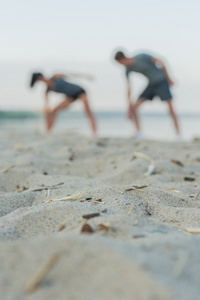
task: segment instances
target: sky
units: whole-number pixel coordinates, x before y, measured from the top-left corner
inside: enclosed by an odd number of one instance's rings
[[[42,100],[43,86],[38,86],[32,91],[27,88],[28,81],[31,71],[40,70],[50,75],[55,71],[69,72],[73,71],[90,72],[95,76],[95,81],[89,82],[74,78],[72,80],[87,87],[94,109],[126,109],[126,87],[122,67],[118,65],[111,59],[115,49],[122,48],[126,49],[128,54],[132,55],[141,51],[147,51],[156,56],[164,59],[171,75],[175,79],[176,85],[173,90],[176,100],[177,109],[181,111],[200,111],[199,97],[200,93],[200,43],[199,39],[200,17],[200,0],[170,0],[166,1],[156,0],[125,0],[121,1],[111,0],[94,1],[90,0],[75,0],[71,1],[63,0],[36,0],[32,1],[22,0],[0,0],[0,41],[1,45],[0,58],[0,74],[1,78],[0,97],[0,109],[5,107],[12,108],[20,107],[38,109],[42,108]],[[133,75],[132,80],[134,92],[133,98],[135,99],[146,83],[145,79],[138,75]],[[152,105],[147,104],[147,109],[162,109],[159,101]],[[61,99],[56,96],[52,98],[52,103]]]

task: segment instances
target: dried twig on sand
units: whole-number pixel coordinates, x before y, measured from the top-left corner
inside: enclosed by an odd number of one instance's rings
[[[191,181],[189,182],[194,181],[195,181],[195,178],[193,177],[186,176],[185,178],[184,176],[184,181]]]
[[[102,223],[98,224],[98,230],[101,231],[108,231],[109,230],[109,226]]]
[[[17,190],[16,193],[20,193],[25,191],[29,189],[28,187],[23,186],[22,188]]]
[[[178,166],[183,167],[184,167],[184,164],[180,161],[173,159],[171,159],[171,162],[178,165]]]
[[[191,233],[200,233],[200,228],[186,228],[185,231]]]
[[[142,192],[147,192],[145,190],[141,190],[141,188],[137,189],[139,188],[135,188],[134,186],[126,189],[125,190],[125,191],[129,191],[134,190]]]
[[[165,190],[168,191],[178,193],[184,193],[178,190],[172,189],[167,189],[169,190]]]
[[[31,279],[27,284],[25,288],[26,292],[30,293],[33,292],[44,279],[50,270],[57,261],[59,258],[61,254],[60,252],[55,252],[57,253],[52,254],[49,258],[41,268]]]
[[[133,209],[133,205],[134,204],[130,205],[130,208],[128,212],[128,215],[130,215]]]
[[[147,187],[147,185],[143,185],[141,186],[132,186],[136,189],[140,189],[139,190]]]
[[[63,197],[65,198],[60,198],[46,201],[46,203],[54,202],[61,201],[69,201],[73,200],[77,198],[85,192],[83,191],[76,194],[73,194],[69,196]]]
[[[199,194],[200,196],[200,190],[194,198],[194,200],[198,200]]]
[[[102,205],[106,204],[104,202],[94,201],[89,201],[92,205],[100,204],[104,204]]]
[[[135,190],[143,192],[147,192],[145,191],[140,190],[147,187],[147,185],[143,185],[141,186],[132,186],[124,190],[126,191]]]
[[[10,166],[0,172],[5,173],[9,171],[9,170],[15,167],[15,165],[12,165]]]
[[[92,200],[92,198],[88,198],[80,200],[80,202],[87,202],[95,205],[98,204],[104,204],[106,203],[102,202],[102,199]]]
[[[90,213],[92,214],[83,215],[82,217],[85,219],[90,219],[96,217],[97,217],[101,214],[99,213]]]
[[[59,232],[65,229],[66,225],[65,224],[61,224],[58,229],[57,231]]]
[[[63,182],[50,186],[45,186],[34,189],[30,190],[34,192],[45,190],[54,189],[58,187],[59,186],[65,184]]]

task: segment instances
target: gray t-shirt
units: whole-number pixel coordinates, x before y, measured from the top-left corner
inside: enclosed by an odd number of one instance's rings
[[[149,84],[156,84],[166,79],[166,77],[162,69],[155,65],[155,64],[152,59],[154,58],[151,55],[143,53],[142,53],[132,57],[134,58],[134,62],[132,65],[128,66],[126,66],[126,76],[129,81],[129,78],[130,72],[137,72],[142,74],[149,79]]]

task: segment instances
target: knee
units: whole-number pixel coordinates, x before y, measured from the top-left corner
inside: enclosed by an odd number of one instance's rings
[[[133,105],[132,103],[132,110],[133,112],[137,112],[139,108],[144,102],[144,100],[142,99],[137,100]]]
[[[137,103],[136,103],[132,105],[132,111],[133,113],[137,112],[138,108],[138,107]]]
[[[81,94],[79,98],[81,100],[85,103],[89,100],[87,100],[87,96],[84,92],[84,94]]]

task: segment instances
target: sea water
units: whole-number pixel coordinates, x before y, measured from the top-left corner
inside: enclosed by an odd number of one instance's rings
[[[132,121],[128,120],[124,112],[112,111],[97,111],[94,113],[97,122],[98,136],[103,137],[133,137],[135,133],[134,125]],[[25,131],[26,133],[37,130],[38,131],[44,132],[44,119],[42,113],[34,113],[30,111],[0,111],[0,130],[7,131]],[[159,113],[141,113],[140,116],[143,135],[146,139],[166,140],[173,141],[176,137],[172,121],[167,114]],[[66,111],[59,114],[53,129],[54,132],[68,131],[82,134],[88,136],[91,134],[89,122],[84,113],[80,111]],[[200,136],[200,115],[196,114],[179,114],[179,120],[182,134],[182,139],[187,141]]]

